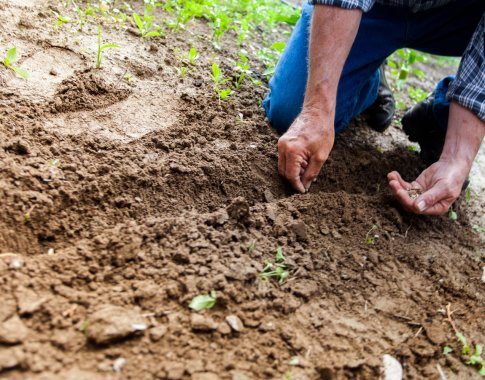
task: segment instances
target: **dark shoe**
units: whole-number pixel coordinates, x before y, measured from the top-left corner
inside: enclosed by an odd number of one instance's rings
[[[438,160],[441,154],[444,144],[446,134],[446,130],[440,128],[433,114],[432,107],[434,100],[434,94],[431,94],[424,100],[416,104],[412,109],[405,113],[401,121],[405,133],[407,134],[410,141],[419,143],[421,150],[420,156],[425,165],[429,166]]]
[[[404,132],[408,135],[409,141],[416,142],[420,145],[420,156],[423,162],[427,167],[438,161],[441,155],[444,145],[446,134],[446,130],[440,127],[433,113],[432,108],[434,100],[434,94],[431,94],[424,100],[418,103],[410,110],[406,112],[401,121]],[[468,187],[469,183],[468,177],[462,187],[462,191]]]
[[[395,101],[385,76],[384,67],[384,63],[380,67],[380,81],[377,98],[374,103],[363,112],[363,115],[368,125],[377,132],[384,132],[390,125],[395,112]]]

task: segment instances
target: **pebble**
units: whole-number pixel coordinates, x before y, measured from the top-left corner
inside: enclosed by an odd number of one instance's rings
[[[29,331],[20,318],[16,314],[9,319],[0,325],[0,343],[9,344],[16,344],[21,343],[25,340],[28,335]]]
[[[164,325],[161,325],[151,328],[149,334],[150,338],[153,342],[157,342],[158,341],[165,335],[167,331],[167,327]]]
[[[13,347],[11,348],[0,349],[0,371],[13,368],[21,365],[24,360],[25,356],[23,350],[19,347]]]
[[[217,329],[218,325],[211,317],[205,316],[198,314],[193,313],[191,317],[190,321],[192,329],[196,331],[203,331],[207,332],[212,331]]]
[[[242,322],[238,316],[234,315],[230,315],[226,317],[226,321],[233,331],[237,332],[241,332],[244,328],[244,326]]]
[[[126,363],[126,359],[125,359],[122,357],[118,357],[118,358],[114,360],[112,367],[114,372],[121,372],[123,368]]]
[[[145,318],[135,310],[130,310],[117,306],[106,304],[99,308],[89,317],[88,322],[87,335],[89,339],[98,344],[104,344],[127,337],[135,332],[145,330],[147,326],[147,323]]]
[[[16,296],[18,303],[18,310],[21,315],[32,314],[40,309],[41,307],[48,299],[47,297],[40,297],[37,293],[32,290],[25,288],[21,288],[16,292]]]

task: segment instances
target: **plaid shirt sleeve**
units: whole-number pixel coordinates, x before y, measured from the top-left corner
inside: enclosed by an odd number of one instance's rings
[[[462,106],[472,111],[483,121],[485,121],[485,14],[484,14],[462,58],[456,78],[451,84],[447,94],[448,101],[454,100]]]
[[[313,5],[329,5],[336,6],[341,8],[350,9],[360,9],[365,12],[369,11],[375,3],[375,0],[309,0],[309,3]]]

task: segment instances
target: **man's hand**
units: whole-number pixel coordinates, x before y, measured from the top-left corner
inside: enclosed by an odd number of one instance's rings
[[[334,143],[334,127],[333,122],[327,122],[324,117],[308,112],[303,111],[293,123],[285,134],[278,140],[278,168],[280,175],[286,178],[295,189],[301,193],[307,191],[313,181],[319,173],[324,163],[327,159]]]
[[[388,174],[389,185],[394,196],[403,206],[407,210],[416,214],[435,215],[441,215],[448,211],[451,206],[456,200],[460,194],[464,182],[470,169],[466,164],[450,162],[440,160],[432,165],[422,172],[420,176],[412,183],[405,182],[399,173],[395,171]],[[411,198],[410,194],[410,190],[416,190],[422,193],[415,199]]]
[[[455,102],[451,102],[447,133],[443,151],[439,160],[421,173],[419,177],[412,183],[405,182],[397,171],[388,174],[389,185],[394,196],[407,210],[418,214],[439,215],[446,212],[460,194],[462,186],[470,171],[474,159],[485,136],[485,122],[480,120],[474,113]],[[414,201],[407,192],[412,189],[417,189],[423,193]]]
[[[278,163],[279,173],[286,178],[297,191],[304,193],[310,186],[328,157],[334,142],[334,124],[337,88],[342,69],[358,30],[362,14],[361,10],[350,10],[332,6],[322,5],[316,5],[313,12],[309,48],[309,66],[306,90],[302,111],[287,131],[280,139],[278,143],[279,158]]]

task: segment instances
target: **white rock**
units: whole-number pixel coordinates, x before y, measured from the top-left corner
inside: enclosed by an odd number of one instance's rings
[[[234,330],[236,332],[241,332],[244,328],[244,326],[242,322],[238,316],[234,315],[230,315],[226,317],[226,321],[229,325],[233,331]]]
[[[483,267],[482,282],[485,283],[485,266]]]
[[[387,354],[386,353],[383,357],[383,364],[384,380],[402,380],[403,376],[403,370],[401,365],[399,361],[393,357]]]
[[[121,372],[123,368],[126,363],[126,359],[122,358],[124,357],[120,357],[116,359],[115,359],[113,363],[113,371],[116,372]]]

